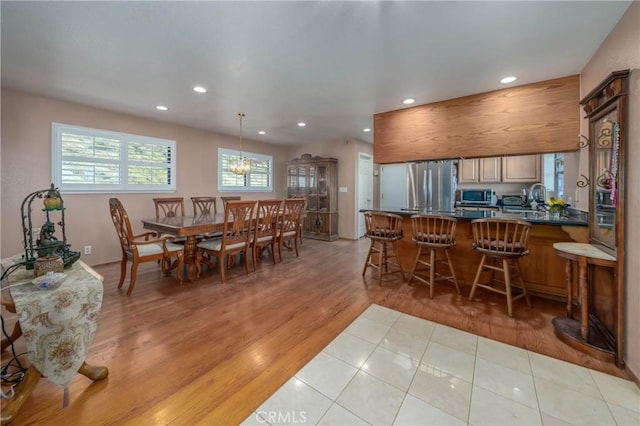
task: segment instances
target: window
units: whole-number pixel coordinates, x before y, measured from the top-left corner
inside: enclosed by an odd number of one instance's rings
[[[87,128],[56,123],[52,123],[52,181],[63,192],[161,192],[176,191],[176,145],[175,141]]]
[[[250,172],[245,175],[236,175],[229,170],[230,162],[237,159],[240,155],[239,151],[218,148],[218,191],[232,191],[236,192],[240,191],[251,192],[272,191],[273,183],[273,161],[272,156],[243,152],[244,157],[250,161]]]

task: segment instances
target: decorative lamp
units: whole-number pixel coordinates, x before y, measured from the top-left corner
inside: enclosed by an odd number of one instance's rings
[[[250,170],[250,160],[246,159],[243,154],[242,149],[243,136],[242,129],[242,122],[245,115],[243,112],[238,113],[240,125],[239,139],[240,153],[239,157],[235,160],[230,161],[229,170],[233,173],[237,175],[246,175]]]
[[[59,257],[62,261],[65,268],[70,266],[80,257],[80,253],[71,251],[66,239],[64,203],[59,191],[52,183],[50,188],[33,192],[27,195],[21,204],[21,212],[23,235],[23,245],[25,250],[24,259],[27,269],[33,269],[37,259]],[[40,228],[34,228],[33,204],[36,199],[41,199],[43,204],[44,222]],[[56,225],[60,228],[62,235],[62,241],[54,235],[56,231]],[[54,224],[53,217],[56,211],[60,218],[58,222]]]

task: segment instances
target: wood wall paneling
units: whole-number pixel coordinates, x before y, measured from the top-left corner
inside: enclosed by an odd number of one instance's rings
[[[575,75],[536,83],[443,101],[374,115],[374,163],[385,164],[409,161],[518,155],[572,151],[576,149],[576,138],[579,132],[579,76]]]

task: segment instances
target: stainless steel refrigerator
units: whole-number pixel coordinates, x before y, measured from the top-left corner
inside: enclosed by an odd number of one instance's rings
[[[444,161],[431,161],[407,164],[407,209],[439,211],[454,211],[455,195],[457,184],[457,165],[451,160]]]

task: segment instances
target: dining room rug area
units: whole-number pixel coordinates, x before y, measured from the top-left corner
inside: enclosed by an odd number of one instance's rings
[[[243,425],[519,425],[568,424],[591,425],[640,425],[640,390],[633,382],[416,317],[374,304],[370,306],[327,346],[243,421]]]

